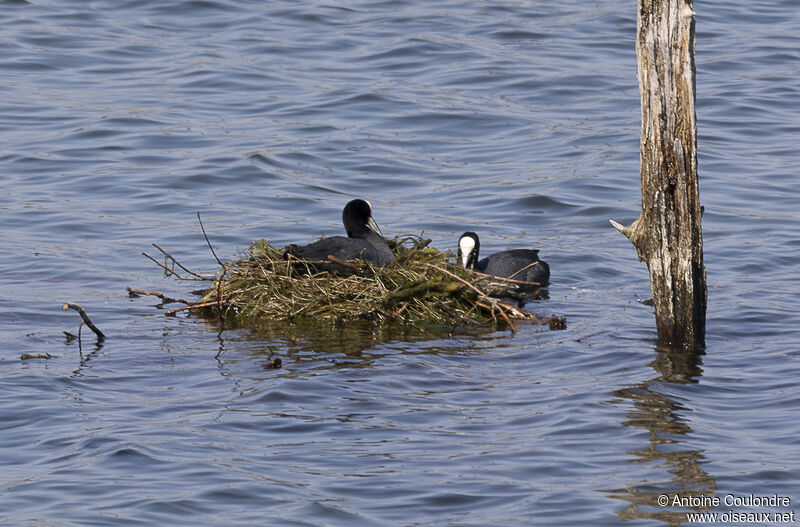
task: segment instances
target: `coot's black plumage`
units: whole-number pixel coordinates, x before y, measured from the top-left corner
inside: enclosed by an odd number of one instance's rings
[[[516,249],[500,252],[478,261],[480,244],[478,236],[475,232],[465,232],[459,239],[458,257],[461,264],[465,267],[470,268],[482,273],[494,276],[529,282],[536,282],[543,285],[549,282],[550,273],[549,266],[546,262],[539,260],[538,250],[528,249]]]
[[[343,260],[363,259],[379,266],[387,265],[395,261],[395,257],[382,235],[371,214],[372,208],[368,202],[360,199],[355,199],[346,204],[342,214],[342,219],[348,237],[340,236],[334,236],[300,247],[293,245],[286,247],[284,257],[290,255],[298,259],[306,261],[327,262],[330,256]],[[321,270],[347,271],[344,267],[338,264],[320,265],[313,266]]]

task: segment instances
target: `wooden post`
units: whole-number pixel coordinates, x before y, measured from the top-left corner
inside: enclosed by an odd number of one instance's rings
[[[611,224],[626,236],[635,246],[640,260],[648,265],[659,339],[661,343],[691,349],[704,348],[707,295],[703,259],[701,217],[702,211],[699,201],[696,148],[697,142],[695,111],[695,65],[694,61],[695,23],[692,0],[638,0],[637,33],[636,47],[641,105],[640,167],[642,194],[642,208],[640,216],[627,228],[611,219]]]

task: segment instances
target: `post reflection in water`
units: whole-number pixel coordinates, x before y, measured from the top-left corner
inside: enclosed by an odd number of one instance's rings
[[[631,387],[622,388],[614,392],[614,396],[633,401],[634,409],[628,413],[623,425],[644,429],[649,432],[649,445],[645,448],[628,452],[633,456],[632,463],[658,463],[666,468],[673,478],[662,482],[650,482],[626,488],[608,491],[609,496],[629,502],[629,506],[617,513],[621,520],[650,519],[662,521],[671,526],[676,526],[687,521],[686,508],[659,505],[658,496],[668,496],[670,505],[675,496],[716,496],[716,483],[713,477],[702,469],[705,459],[702,451],[681,448],[692,431],[681,415],[692,411],[683,403],[679,403],[658,391],[660,385],[667,383],[688,384],[697,382],[702,373],[700,353],[658,346],[656,358],[650,365],[660,376]],[[699,512],[707,512],[711,507],[694,509]]]

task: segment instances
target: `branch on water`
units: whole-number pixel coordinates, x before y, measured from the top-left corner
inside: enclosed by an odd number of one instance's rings
[[[88,316],[83,308],[77,304],[67,302],[62,305],[62,309],[65,311],[72,309],[77,311],[86,325],[97,335],[98,341],[101,341],[105,339],[105,336],[102,331],[97,328],[92,322]]]
[[[191,303],[183,299],[175,299],[167,296],[160,292],[155,291],[151,291],[136,289],[129,287],[125,287],[131,297],[146,296],[154,296],[160,298],[163,302],[163,304],[180,303],[187,305]]]
[[[51,359],[55,357],[47,353],[35,353],[31,354],[27,353],[23,353],[20,357],[20,360],[43,359]]]

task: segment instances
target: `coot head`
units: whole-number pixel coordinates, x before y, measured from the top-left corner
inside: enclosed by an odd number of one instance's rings
[[[377,224],[372,216],[372,208],[370,202],[360,199],[354,199],[347,203],[342,214],[342,219],[348,237],[353,238],[363,238],[371,231],[381,236],[383,236]]]
[[[463,233],[459,239],[458,246],[458,258],[460,263],[466,268],[473,269],[478,259],[480,244],[478,236],[476,233],[469,231]]]

